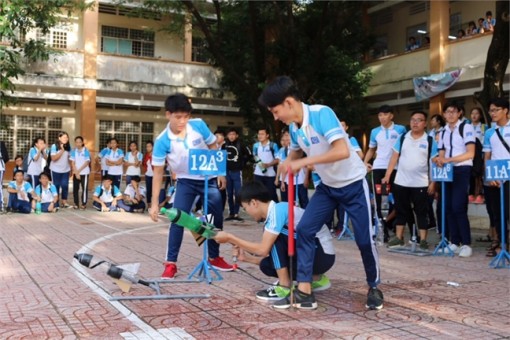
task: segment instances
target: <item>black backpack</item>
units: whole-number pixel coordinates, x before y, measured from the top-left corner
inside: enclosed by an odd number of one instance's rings
[[[433,137],[429,135],[427,136],[428,146],[428,150],[427,163],[430,168],[430,160],[432,148],[433,138]],[[405,137],[407,133],[403,133],[400,138],[400,149],[402,153],[402,151],[403,143],[405,139]]]
[[[475,137],[475,153],[473,159],[473,164],[471,172],[472,175],[476,177],[483,176],[484,174],[484,164],[483,153],[482,151],[483,147],[481,143],[478,138]],[[463,138],[464,127],[467,121],[463,121],[459,126],[459,133],[462,138]],[[443,140],[444,138],[445,130],[443,130],[442,137]],[[444,140],[443,143],[444,145]]]

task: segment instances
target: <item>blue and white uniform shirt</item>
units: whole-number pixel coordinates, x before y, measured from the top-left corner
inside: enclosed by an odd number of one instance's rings
[[[358,142],[355,137],[349,137],[350,144],[353,149],[356,153],[359,152],[363,151],[362,150]]]
[[[474,144],[476,139],[472,125],[464,122],[463,134],[463,138],[460,134],[459,127],[462,121],[458,120],[456,124],[452,130],[449,125],[446,126],[438,145],[439,150],[445,150],[445,158],[451,158],[462,154],[466,152],[467,150],[466,146],[469,144]],[[455,166],[472,166],[473,164],[472,158],[464,161],[452,164]]]
[[[288,203],[286,202],[275,203],[274,201],[271,201],[268,209],[268,214],[264,223],[264,230],[270,233],[277,235],[282,234],[288,237]],[[319,232],[315,235],[320,241],[325,253],[328,254],[335,254],[334,244],[333,243],[331,234],[327,226],[323,225]],[[296,240],[298,231],[297,226],[302,217],[304,210],[298,207],[294,207],[294,222],[295,232],[294,237]]]
[[[372,130],[370,136],[369,148],[377,148],[376,153],[376,157],[373,163],[373,169],[387,169],[393,152],[393,147],[398,138],[404,133],[406,132],[406,127],[392,123],[390,127],[386,129],[382,126],[377,127]]]
[[[50,166],[49,166],[51,171],[53,172],[60,173],[66,173],[70,171],[71,170],[69,162],[69,153],[68,151],[64,151],[60,158],[57,160],[51,160]],[[57,146],[58,145],[54,144],[51,147],[50,152],[50,156],[53,156],[57,154],[60,150],[59,148],[57,151]]]
[[[39,176],[43,171],[45,163],[43,164],[44,157],[42,152],[37,149],[36,147],[32,147],[29,151],[28,158],[28,162],[27,175],[34,176]]]
[[[124,159],[124,153],[122,149],[117,148],[116,150],[110,149],[108,153],[105,156],[106,160],[108,160],[111,162],[116,162],[120,159]],[[119,164],[121,165],[109,165],[108,168],[108,174],[111,175],[118,176],[123,174],[123,163]]]
[[[50,183],[47,183],[49,184],[45,187],[43,187],[40,183],[35,189],[35,194],[41,198],[41,203],[50,203],[54,201],[54,198],[58,196],[57,190],[54,184]]]
[[[89,150],[85,147],[84,146],[81,150],[76,148],[72,150],[71,151],[70,160],[74,162],[77,169],[81,168],[87,161],[90,164],[91,159]],[[81,170],[80,175],[86,175],[90,174],[90,166],[86,166]]]
[[[143,154],[140,152],[138,150],[135,156],[132,152],[129,152],[125,155],[124,160],[129,163],[133,163],[133,165],[137,159],[140,163],[141,164],[137,167],[136,167],[132,165],[128,166],[127,170],[126,171],[126,175],[131,176],[140,176],[141,174],[141,168],[142,164],[141,163],[143,159]]]
[[[100,186],[97,186],[93,195],[99,198],[102,202],[106,203],[110,203],[114,201],[112,200],[117,197],[122,195],[120,191],[117,187],[113,185],[108,189],[107,189],[102,185],[98,185]]]
[[[289,148],[282,147],[275,156],[275,158],[279,160],[281,165],[282,162],[286,160],[287,156],[288,156]],[[304,168],[300,169],[295,178],[295,184],[302,184],[304,183],[305,173]],[[288,174],[286,173],[281,173],[280,176],[280,180],[282,180],[286,183],[288,183]]]
[[[106,163],[106,156],[110,151],[110,149],[106,147],[99,152],[98,156],[100,159],[101,169],[104,171],[108,171],[109,167]]]
[[[471,124],[473,128],[475,136],[480,142],[483,146],[484,139],[484,135],[487,129],[487,125],[485,124],[480,123],[477,125]]]
[[[20,200],[28,202],[30,201],[28,195],[29,194],[33,192],[33,189],[30,183],[25,181],[20,185],[18,186],[16,182],[17,181],[10,181],[8,187],[12,189],[18,190],[17,196],[18,200]]]
[[[490,160],[506,160],[510,159],[510,154],[496,133],[496,129],[498,129],[504,141],[510,146],[510,121],[504,126],[493,128],[488,129],[485,133],[483,147],[483,152],[491,152]]]
[[[438,155],[437,144],[433,138],[432,141],[430,160],[428,156],[429,145],[428,140],[428,136],[425,132],[420,138],[415,139],[412,137],[411,132],[407,132],[402,147],[401,138],[398,139],[393,148],[394,151],[400,154],[399,161],[399,170],[396,175],[395,179],[395,183],[401,186],[413,188],[419,188],[428,187],[429,183],[429,161]]]
[[[126,186],[124,193],[124,195],[128,196],[132,199],[134,199],[136,194],[134,187],[130,184]],[[144,186],[140,185],[138,186],[138,190],[141,196],[144,198],[146,197],[146,189]]]
[[[167,160],[172,171],[176,175],[177,179],[181,178],[196,179],[203,180],[205,177],[198,175],[189,175],[189,149],[199,149],[208,150],[210,145],[216,143],[216,137],[209,129],[202,119],[190,119],[186,127],[186,134],[184,138],[180,138],[171,131],[169,123],[164,131],[156,138],[153,151],[152,162],[152,166],[165,166],[165,159]]]
[[[366,169],[363,162],[351,146],[347,133],[343,129],[338,119],[333,111],[329,107],[320,105],[309,105],[302,103],[303,107],[303,122],[301,128],[298,128],[297,123],[292,123],[289,127],[291,138],[290,150],[297,150],[302,149],[309,157],[326,153],[331,147],[332,143],[337,140],[343,138],[350,152],[350,154],[348,158],[331,163],[323,164],[315,164],[315,170],[324,184],[334,188],[340,188],[346,186],[364,178],[366,174]]]
[[[254,156],[258,157],[262,163],[270,163],[274,161],[274,160],[278,158],[279,148],[275,143],[268,141],[264,146],[260,142],[256,142],[253,146],[252,152]],[[269,177],[275,177],[276,173],[273,166],[266,168],[267,172],[262,172],[262,168],[257,165],[254,170],[254,175]]]

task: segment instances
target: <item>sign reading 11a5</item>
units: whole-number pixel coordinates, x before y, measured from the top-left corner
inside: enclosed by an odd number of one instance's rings
[[[490,160],[486,161],[485,168],[485,180],[491,181],[506,180],[510,179],[510,160]]]
[[[227,154],[225,150],[216,150],[194,149],[189,149],[189,159],[188,168],[189,174],[193,175],[212,176],[226,176],[226,170]]]

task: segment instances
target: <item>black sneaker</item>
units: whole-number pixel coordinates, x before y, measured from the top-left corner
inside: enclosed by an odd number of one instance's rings
[[[256,293],[256,297],[259,299],[266,301],[276,301],[280,300],[285,297],[290,293],[290,289],[276,285],[272,286],[271,286],[264,290],[262,290]]]
[[[313,292],[311,294],[307,294],[302,292],[297,289],[293,290],[293,306],[299,309],[308,310],[313,310],[317,309],[318,305],[315,299]],[[273,307],[277,309],[287,309],[291,307],[290,294],[288,296],[274,303]]]
[[[236,215],[232,218],[237,221],[242,222],[245,220],[237,215]]]
[[[371,310],[378,310],[382,309],[383,305],[383,294],[378,288],[374,287],[373,287],[371,288],[370,288],[367,295],[367,299],[366,308],[367,308]]]
[[[236,218],[232,215],[229,215],[228,217],[223,220],[226,221],[231,221],[235,219]]]

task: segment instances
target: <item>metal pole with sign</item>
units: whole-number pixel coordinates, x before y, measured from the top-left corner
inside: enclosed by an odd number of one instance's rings
[[[226,176],[226,164],[227,156],[225,150],[189,149],[189,159],[188,168],[189,174],[204,176],[203,212],[207,222],[212,223],[212,221],[208,219],[208,188],[209,176]],[[208,241],[205,241],[203,247],[203,257],[201,261],[188,276],[188,280],[192,278],[196,275],[198,280],[202,281],[206,280],[209,284],[214,280],[222,280],[223,278],[217,270],[209,264],[208,245]],[[208,270],[212,270],[217,277],[213,278]]]
[[[445,233],[446,226],[445,221],[445,182],[453,182],[453,165],[450,163],[444,164],[444,167],[438,167],[435,163],[431,163],[431,172],[430,176],[432,181],[437,182],[441,182],[441,228],[442,226],[441,240],[435,249],[432,255],[436,256],[440,255],[445,256],[454,256],[454,251],[450,248],[448,243],[446,242]]]
[[[499,254],[490,262],[489,266],[493,268],[510,268],[510,255],[506,249],[506,238],[505,234],[506,224],[505,214],[504,193],[504,183],[510,179],[510,160],[490,160],[486,162],[485,169],[485,179],[488,181],[500,181],[500,208],[501,230],[501,238],[500,242],[501,250]]]

